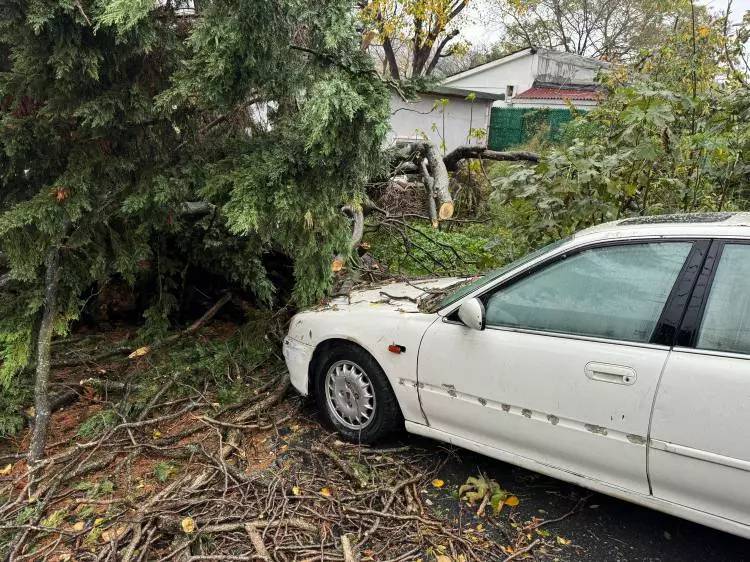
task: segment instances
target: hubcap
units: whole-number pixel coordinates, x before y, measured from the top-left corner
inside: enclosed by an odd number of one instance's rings
[[[372,421],[376,403],[374,389],[369,378],[362,368],[349,360],[342,360],[332,364],[326,375],[325,382],[326,397],[329,410],[340,423],[351,430],[361,430],[367,427]]]

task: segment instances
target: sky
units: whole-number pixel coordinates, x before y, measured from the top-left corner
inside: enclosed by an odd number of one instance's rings
[[[496,42],[502,32],[502,28],[497,22],[493,22],[491,17],[487,17],[487,12],[490,8],[491,2],[487,0],[473,0],[469,5],[467,16],[469,23],[463,26],[462,35],[474,45],[484,45]],[[750,10],[750,0],[733,0],[731,19],[735,21],[740,20],[745,11]],[[712,10],[723,13],[727,6],[727,0],[697,0],[697,4],[708,5]]]

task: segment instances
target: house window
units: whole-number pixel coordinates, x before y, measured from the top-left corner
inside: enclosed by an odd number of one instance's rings
[[[505,96],[506,100],[512,98],[514,95],[514,86],[512,85],[507,85],[506,88],[506,94]]]

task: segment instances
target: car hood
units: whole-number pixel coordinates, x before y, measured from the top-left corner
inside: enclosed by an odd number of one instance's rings
[[[372,307],[384,309],[389,308],[399,312],[410,312],[429,311],[430,306],[424,306],[429,301],[440,300],[458,286],[472,279],[467,277],[446,277],[444,278],[435,278],[373,284],[353,291],[347,296],[334,297],[322,308],[329,309]]]

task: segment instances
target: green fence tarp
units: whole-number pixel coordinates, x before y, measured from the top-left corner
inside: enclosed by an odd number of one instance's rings
[[[572,119],[573,115],[569,109],[519,108],[493,107],[491,111],[488,145],[490,149],[501,151],[517,145],[525,143],[543,130],[545,138],[554,142],[560,139],[562,125]]]

